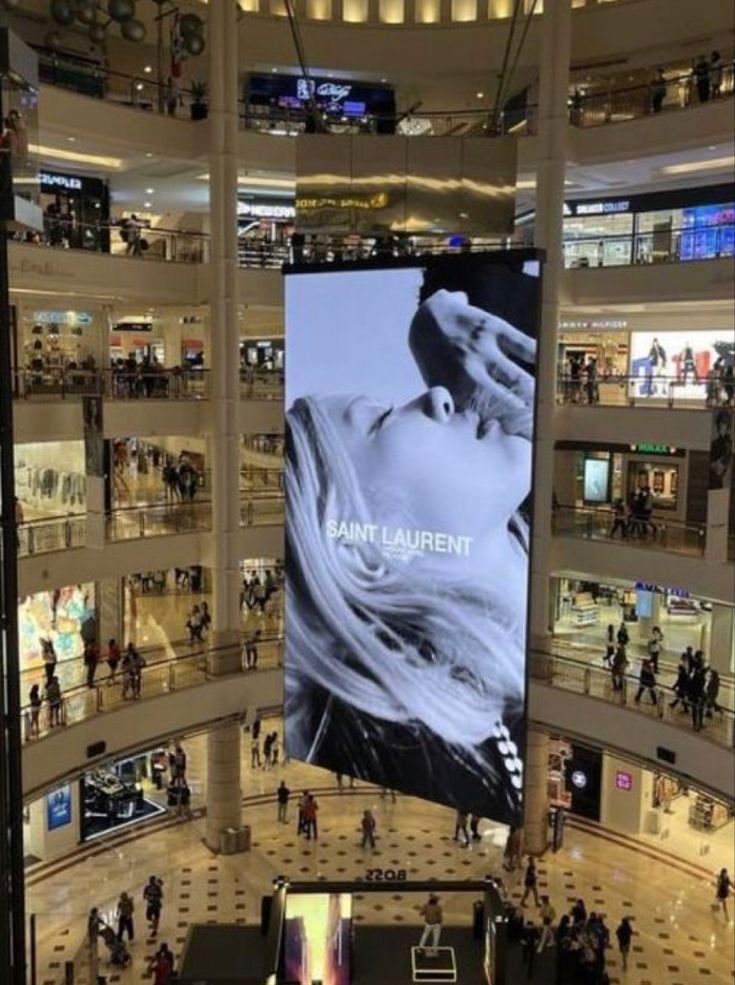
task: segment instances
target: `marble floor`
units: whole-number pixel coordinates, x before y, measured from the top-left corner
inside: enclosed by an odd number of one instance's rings
[[[512,899],[521,896],[520,873],[509,875],[500,866],[506,828],[483,821],[481,841],[466,850],[453,842],[453,812],[400,794],[394,802],[377,788],[362,783],[339,790],[333,775],[296,762],[272,770],[250,769],[248,740],[243,743],[244,820],[252,829],[252,851],[236,856],[215,855],[204,847],[201,808],[206,782],[205,740],[201,737],[187,741],[188,775],[193,792],[194,820],[165,818],[83,846],[66,858],[27,869],[28,909],[38,915],[39,985],[61,985],[64,962],[72,958],[82,942],[87,911],[95,904],[110,918],[120,891],[132,892],[137,905],[136,941],[130,946],[134,961],[126,971],[102,968],[111,983],[126,985],[146,978],[148,961],[159,941],[167,941],[178,956],[191,923],[212,921],[259,923],[261,895],[269,893],[272,879],[279,874],[302,880],[363,879],[370,867],[406,869],[409,878],[480,878],[489,872],[502,875]],[[704,857],[687,841],[685,825],[675,810],[666,841],[648,836],[635,838],[571,821],[562,851],[544,856],[539,867],[541,891],[547,891],[560,915],[580,896],[589,908],[602,913],[613,932],[623,914],[632,917],[636,935],[628,971],[623,973],[616,950],[607,952],[611,982],[629,985],[689,985],[732,982],[735,972],[735,947],[732,905],[729,922],[712,908],[714,871],[733,864],[732,824]],[[275,789],[282,778],[295,794],[308,787],[319,801],[319,839],[310,842],[297,835],[293,809],[286,825],[276,822]],[[356,924],[418,923],[413,899],[404,898],[398,885],[380,897],[356,895]],[[146,931],[141,892],[151,873],[163,878],[165,900],[160,932],[155,942]],[[366,806],[376,813],[378,841],[375,852],[364,852],[359,846],[359,819]],[[448,927],[468,918],[458,897],[444,899]],[[280,728],[280,722],[265,722],[265,729]]]

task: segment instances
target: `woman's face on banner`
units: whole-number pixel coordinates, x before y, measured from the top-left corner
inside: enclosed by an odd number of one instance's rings
[[[365,397],[326,399],[331,419],[345,445],[372,513],[373,522],[473,537],[476,546],[505,526],[530,489],[531,443],[523,437],[507,434],[497,421],[483,421],[476,410],[456,411],[451,393],[443,387],[432,387],[405,405],[392,407]]]

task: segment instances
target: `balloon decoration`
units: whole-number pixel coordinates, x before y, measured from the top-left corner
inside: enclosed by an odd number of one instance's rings
[[[144,22],[136,16],[136,5],[144,0],[50,0],[49,7],[50,18],[60,27],[71,27],[76,24],[86,27],[89,39],[95,44],[103,44],[108,30],[113,26],[117,26],[123,39],[135,43],[141,43],[146,39],[147,31]],[[197,14],[185,13],[178,16],[181,47],[184,55],[197,56],[204,52],[206,45],[204,34],[205,28],[204,21]],[[176,14],[178,9],[172,0],[169,10],[161,9],[167,6],[165,0],[153,0],[160,14]],[[49,48],[58,48],[62,42],[58,31],[51,31],[46,40]],[[0,0],[0,4],[8,9],[17,8],[22,0]]]

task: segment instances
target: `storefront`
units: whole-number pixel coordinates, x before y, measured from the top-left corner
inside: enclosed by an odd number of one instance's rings
[[[63,384],[72,387],[83,387],[89,378],[89,374],[98,369],[104,357],[102,341],[104,337],[102,328],[108,323],[103,310],[89,308],[84,310],[48,309],[23,304],[17,307],[13,345],[16,366],[26,371],[26,385],[35,392],[59,387]]]
[[[86,487],[84,445],[83,440],[55,442],[24,443],[15,445],[15,484],[16,494],[22,506],[25,521],[78,515],[86,512]]]
[[[250,367],[256,370],[267,372],[271,371],[284,372],[284,339],[280,339],[244,339],[240,341],[240,354],[241,368],[246,369]]]
[[[561,441],[555,445],[554,490],[558,503],[564,507],[612,507],[620,498],[628,504],[639,491],[647,490],[651,493],[654,515],[665,521],[697,522],[699,496],[693,496],[688,502],[687,487],[690,453],[685,450],[655,442],[643,442],[628,445],[606,444],[589,445],[583,442]],[[706,524],[706,502],[705,513],[698,519]]]
[[[733,256],[735,252],[735,185],[725,184],[704,187],[657,192],[619,198],[567,201],[565,205],[564,237],[565,266],[570,267],[593,267],[641,263],[682,262]]]
[[[152,751],[115,762],[84,773],[79,783],[80,809],[80,842],[95,839],[122,828],[130,827],[166,812],[166,786],[168,770],[168,756],[165,748],[159,748]]]
[[[645,655],[652,625],[659,625],[664,637],[662,660],[673,675],[681,653],[690,645],[694,650],[702,649],[709,663],[722,674],[735,674],[734,634],[735,610],[728,606],[695,597],[685,588],[641,582],[609,581],[604,583],[578,578],[559,576],[551,579],[552,616],[550,629],[555,640],[581,647],[588,659],[601,658],[605,650],[607,626],[612,625],[616,628],[624,621],[628,626],[631,641],[630,650],[632,657]]]
[[[20,671],[43,670],[41,640],[52,640],[58,661],[56,671],[63,689],[65,673],[64,663],[82,656],[85,638],[97,639],[97,621],[95,584],[90,582],[32,594],[21,599],[18,608]],[[43,683],[41,673],[38,679],[39,684]]]
[[[41,202],[44,218],[44,235],[47,243],[54,246],[109,252],[110,241],[109,236],[109,190],[106,182],[94,177],[41,170],[40,177]]]
[[[246,83],[244,96],[247,127],[291,134],[306,127],[307,110],[313,101],[332,132],[357,133],[364,132],[391,133],[395,131],[395,95],[392,88],[363,82],[318,77],[308,80],[299,76],[274,73],[267,75],[251,74]]]
[[[706,855],[722,860],[721,864],[728,865],[727,853],[732,854],[735,831],[733,807],[707,793],[685,783],[679,777],[663,772],[655,772],[605,752],[602,756],[602,788],[600,818],[602,824],[626,833],[665,843],[667,848],[677,854],[699,860]],[[719,870],[720,862],[711,866]]]
[[[289,244],[295,221],[296,211],[293,199],[283,198],[263,198],[242,192],[238,196],[237,210],[238,214],[238,260],[240,266],[279,267],[289,259]]]
[[[111,366],[134,360],[137,366],[150,363],[166,368],[179,367],[185,368],[203,368],[206,348],[207,314],[201,308],[187,309],[161,307],[137,311],[114,309],[110,323],[109,344],[109,357]]]

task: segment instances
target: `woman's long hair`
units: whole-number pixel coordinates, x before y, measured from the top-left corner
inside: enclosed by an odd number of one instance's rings
[[[423,577],[420,559],[407,564],[385,557],[374,543],[347,543],[327,536],[327,521],[374,522],[346,451],[322,404],[312,396],[298,399],[287,415],[286,470],[288,580],[287,675],[287,717],[293,741],[315,753],[316,734],[299,734],[315,730],[303,697],[314,687],[358,712],[389,722],[424,726],[445,742],[462,748],[468,759],[484,759],[474,750],[493,735],[498,723],[521,715],[524,680],[523,650],[525,611],[514,611],[510,603],[475,580],[441,581],[435,577]]]

